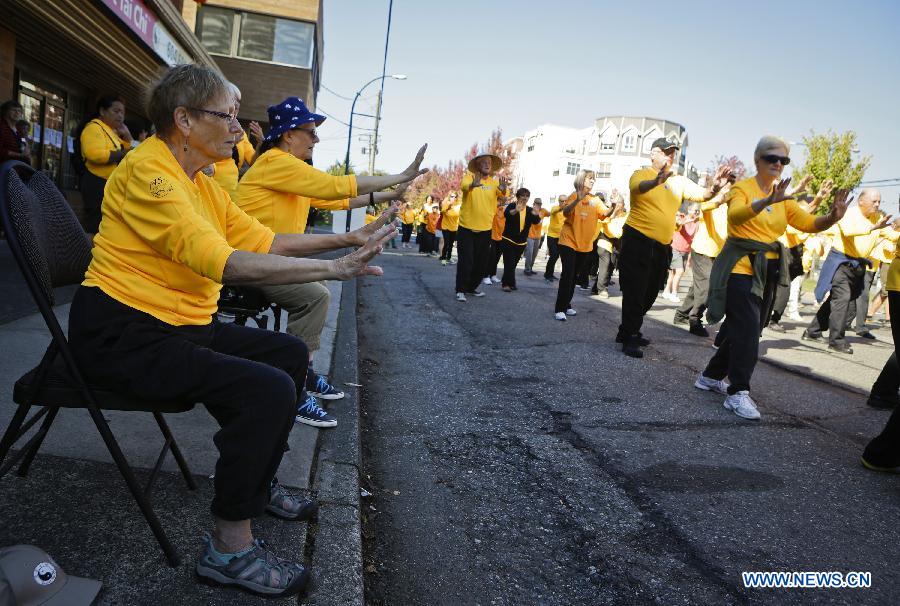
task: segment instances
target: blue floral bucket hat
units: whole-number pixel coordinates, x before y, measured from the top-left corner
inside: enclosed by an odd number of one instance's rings
[[[285,132],[307,123],[315,123],[317,127],[324,122],[327,117],[311,112],[300,97],[289,97],[277,105],[269,106],[267,110],[269,121],[269,131],[265,138],[265,142],[273,142]]]

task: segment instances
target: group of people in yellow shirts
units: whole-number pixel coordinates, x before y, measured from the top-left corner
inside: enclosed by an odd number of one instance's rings
[[[399,216],[401,223],[401,248],[407,249],[411,248],[411,235],[415,231],[420,254],[439,258],[442,266],[455,263],[452,257],[453,248],[456,241],[461,203],[459,191],[452,191],[439,203],[434,196],[428,195],[420,207],[410,202],[400,203]],[[370,214],[374,219],[375,213]]]
[[[723,407],[742,418],[754,420],[762,417],[750,393],[750,381],[758,356],[759,338],[764,327],[783,332],[780,321],[784,312],[797,321],[800,286],[816,254],[824,258],[815,295],[821,304],[802,338],[816,341],[828,330],[828,350],[840,354],[853,354],[843,335],[855,315],[857,333],[864,338],[874,338],[865,327],[869,289],[879,271],[884,290],[871,305],[872,311],[900,287],[900,261],[895,261],[899,227],[880,211],[880,193],[870,189],[862,190],[858,204],[847,210],[852,197],[826,180],[814,197],[805,196],[809,176],[794,185],[781,174],[790,161],[788,142],[769,135],[760,140],[754,152],[755,175],[738,181],[722,166],[704,188],[671,171],[679,144],[661,137],[651,144],[650,166],[635,171],[629,180],[630,208],[626,215],[621,195],[604,196],[593,193],[594,173],[582,170],[575,176],[575,191],[546,212],[548,261],[545,278],[552,283],[557,259],[563,261],[553,316],[562,322],[578,314],[572,306],[573,291],[592,253],[599,257],[594,293],[603,297],[609,282],[611,261],[616,251],[622,297],[622,320],[615,338],[625,355],[639,359],[651,341],[641,333],[643,319],[666,283],[678,211],[686,201],[700,204],[699,229],[691,242],[692,286],[674,317],[675,324],[688,324],[691,334],[710,336],[703,324],[723,322],[715,338],[716,352],[694,382],[695,388],[724,395]],[[490,284],[498,256],[490,242],[520,246],[527,216],[533,216],[536,230],[543,212],[539,206],[527,207],[528,191],[520,188],[512,202],[504,184],[494,177],[498,158],[485,154],[472,160],[462,186],[460,262],[456,282],[456,300],[483,296],[478,283]],[[876,469],[900,466],[900,416],[896,412],[884,433],[870,444],[863,459],[865,466]],[[900,371],[896,355],[892,355],[870,394],[869,404],[879,408],[897,408]],[[515,280],[508,277],[520,257],[504,254],[504,290],[515,290]],[[820,204],[832,197],[832,205],[825,215],[814,214]]]

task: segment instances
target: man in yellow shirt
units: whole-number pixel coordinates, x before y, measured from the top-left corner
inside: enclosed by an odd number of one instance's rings
[[[634,172],[630,179],[630,209],[623,232],[619,262],[619,272],[622,295],[622,320],[615,341],[623,344],[623,353],[631,357],[643,357],[639,347],[649,344],[640,331],[644,315],[650,308],[665,283],[671,252],[670,246],[676,227],[676,213],[684,200],[702,202],[708,200],[721,188],[730,171],[721,166],[713,180],[713,188],[706,190],[683,176],[675,176],[671,171],[679,145],[662,137],[652,143],[650,155],[651,165]]]
[[[548,257],[544,275],[545,281],[551,283],[557,280],[555,273],[555,267],[559,257],[558,243],[562,228],[565,221],[565,216],[562,212],[562,207],[567,199],[567,195],[559,195],[556,204],[550,209],[547,233],[547,239]]]
[[[525,264],[524,275],[529,276],[537,274],[533,270],[533,265],[539,251],[543,243],[542,228],[542,224],[538,223],[531,227],[528,236],[528,242],[526,246],[525,257]],[[549,216],[549,212],[543,209],[541,198],[535,198],[533,205],[534,212],[542,219]]]
[[[490,261],[491,233],[493,220],[498,204],[502,203],[507,191],[506,179],[491,176],[502,168],[501,158],[491,154],[482,154],[472,159],[468,165],[468,169],[460,185],[463,196],[460,212],[457,240],[458,259],[456,279],[456,300],[462,302],[467,300],[467,294],[477,297],[485,296],[483,292],[477,290],[479,283],[486,275]]]
[[[854,352],[845,338],[845,330],[852,301],[859,297],[862,290],[866,265],[870,263],[867,259],[881,238],[881,230],[890,223],[891,217],[880,213],[881,194],[875,189],[864,189],[860,195],[858,205],[847,210],[846,214],[837,224],[837,233],[832,247],[822,267],[816,289],[817,299],[824,296],[825,290],[830,291],[802,336],[804,340],[819,340],[825,328],[829,330],[828,349],[832,352],[850,355]]]
[[[701,322],[706,306],[709,282],[709,275],[715,258],[721,249],[727,236],[727,219],[728,207],[725,201],[730,185],[721,189],[715,197],[701,206],[701,220],[697,231],[692,241],[690,262],[692,271],[692,283],[680,307],[674,314],[673,324],[688,324],[690,334],[706,337],[710,335]]]

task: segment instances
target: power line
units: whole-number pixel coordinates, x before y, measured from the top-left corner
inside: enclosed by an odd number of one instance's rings
[[[333,95],[345,100],[352,101],[353,99],[352,97],[348,97],[340,94],[338,93],[321,83],[320,84],[321,88],[322,88]]]
[[[321,113],[339,123],[345,126],[349,126],[349,124],[337,118],[322,108],[321,107],[317,107],[316,111]],[[374,129],[369,128],[357,127],[361,130],[366,130],[371,131]]]

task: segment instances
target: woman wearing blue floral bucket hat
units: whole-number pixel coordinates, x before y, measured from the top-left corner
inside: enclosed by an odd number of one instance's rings
[[[409,182],[426,171],[419,169],[425,150],[424,145],[408,168],[399,174],[373,177],[349,175],[333,176],[311,166],[313,151],[319,140],[315,129],[325,121],[325,116],[311,112],[299,97],[290,97],[268,108],[270,129],[262,145],[257,159],[239,182],[236,203],[246,212],[277,233],[304,233],[311,207],[326,210],[346,210],[401,198]],[[308,347],[310,360],[306,383],[306,397],[299,403],[296,421],[320,428],[334,427],[338,422],[320,406],[316,398],[327,400],[342,399],[344,394],[312,369],[312,357],[319,347],[330,301],[330,292],[324,282],[310,282],[305,284],[271,285],[261,288],[265,296],[288,311],[287,332],[303,340]],[[397,184],[402,184],[394,191],[373,193]]]

